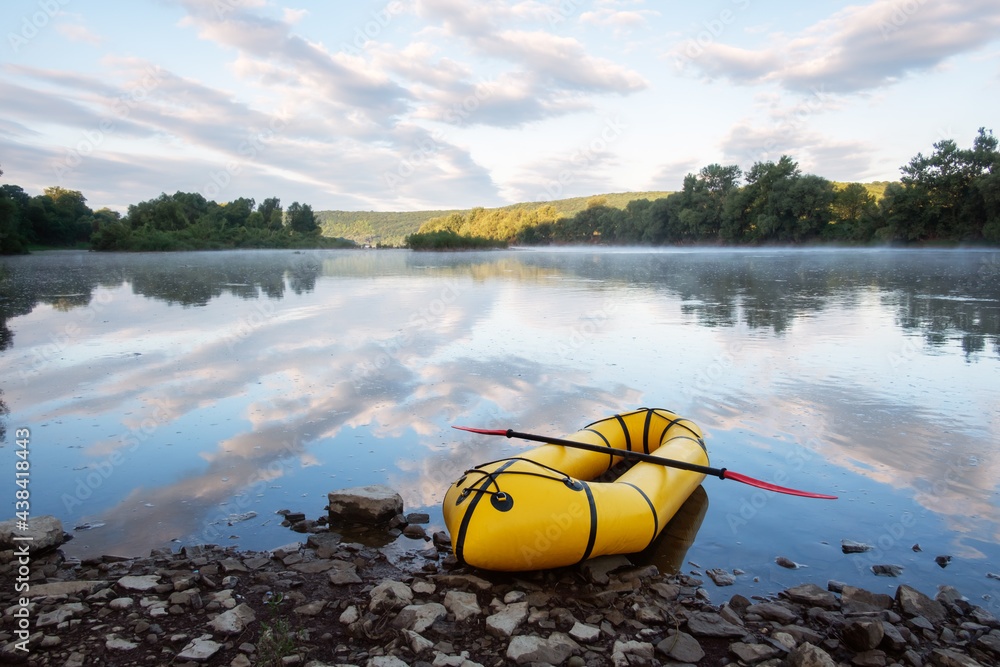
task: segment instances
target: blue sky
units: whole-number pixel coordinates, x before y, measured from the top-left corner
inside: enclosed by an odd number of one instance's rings
[[[1000,133],[1000,5],[993,0],[881,0],[865,4],[747,0],[687,3],[634,0],[396,0],[372,2],[281,2],[274,0],[142,0],[93,3],[80,0],[6,0],[0,49],[0,164],[4,180],[35,194],[52,185],[81,190],[93,208],[122,208],[165,192],[194,191],[221,202],[243,197],[308,202],[317,210],[412,210],[490,206],[609,192],[680,189],[683,176],[713,162],[749,166],[790,154],[805,172],[846,181],[896,180],[902,165],[944,138],[968,148],[981,125]]]

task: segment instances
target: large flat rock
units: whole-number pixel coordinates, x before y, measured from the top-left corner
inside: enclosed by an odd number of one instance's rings
[[[328,494],[329,506],[329,517],[332,522],[345,522],[371,524],[385,523],[403,511],[403,501],[401,496],[391,488],[381,483],[366,486],[342,489]]]

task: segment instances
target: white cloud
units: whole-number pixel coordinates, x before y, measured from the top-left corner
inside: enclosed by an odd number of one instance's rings
[[[107,40],[106,38],[93,33],[83,25],[71,24],[60,24],[56,26],[56,30],[72,41],[87,43],[93,46],[98,46]]]
[[[769,45],[762,48],[743,48],[716,41],[704,43],[688,40],[674,48],[672,54],[680,63],[688,63],[709,77],[723,77],[747,84],[775,82],[790,90],[807,90],[819,86],[838,92],[855,92],[889,85],[910,74],[935,68],[953,56],[974,51],[996,40],[1000,29],[1000,6],[992,0],[961,2],[950,0],[915,0],[908,4],[894,0],[880,0],[868,5],[852,5],[796,34],[776,33],[771,36]]]
[[[298,24],[303,18],[309,14],[309,11],[305,9],[298,9],[298,10],[287,8],[283,8],[283,21],[290,25]]]

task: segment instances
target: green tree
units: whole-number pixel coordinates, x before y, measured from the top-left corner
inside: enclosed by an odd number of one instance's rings
[[[910,241],[949,240],[976,240],[985,237],[995,215],[992,177],[1000,171],[1000,155],[997,138],[984,128],[980,128],[971,149],[962,150],[950,139],[933,143],[934,151],[929,157],[920,153],[901,169],[903,175],[901,179],[905,192],[895,189],[891,194],[901,202],[892,204],[892,208],[908,208],[909,218],[901,219],[897,216],[890,225],[900,239]]]
[[[3,185],[0,189],[0,254],[22,254],[27,252],[28,238],[22,223],[22,208],[30,199],[19,186]],[[0,177],[4,172],[0,170]],[[23,194],[23,199],[18,196]]]
[[[318,224],[316,223],[315,216],[310,205],[294,202],[288,207],[289,225],[292,231],[303,234],[319,234],[320,230]]]
[[[258,212],[260,212],[265,223],[269,229],[276,231],[281,229],[283,225],[283,220],[282,209],[279,198],[274,197],[264,199],[258,207]]]

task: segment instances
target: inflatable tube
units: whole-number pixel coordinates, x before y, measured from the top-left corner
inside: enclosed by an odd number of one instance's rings
[[[664,409],[642,409],[593,422],[567,439],[608,449],[606,454],[557,445],[543,445],[516,457],[485,463],[465,472],[446,492],[442,510],[458,561],[488,570],[517,571],[552,568],[574,564],[595,556],[640,552],[650,544],[706,475],[647,462],[637,463],[614,482],[590,482],[623,458],[614,451],[628,450],[708,466],[708,457],[701,430],[692,422]]]

